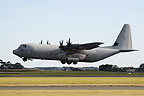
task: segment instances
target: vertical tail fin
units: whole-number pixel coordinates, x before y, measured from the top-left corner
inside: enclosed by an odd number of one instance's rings
[[[121,52],[125,52],[134,51],[132,48],[132,42],[131,33],[131,29],[129,24],[124,24],[123,28],[122,29],[115,42],[113,46],[115,48],[120,49]]]

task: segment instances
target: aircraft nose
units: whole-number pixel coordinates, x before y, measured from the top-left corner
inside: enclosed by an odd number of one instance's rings
[[[17,55],[18,53],[17,54],[17,49],[15,49],[14,51],[13,49],[13,54]]]

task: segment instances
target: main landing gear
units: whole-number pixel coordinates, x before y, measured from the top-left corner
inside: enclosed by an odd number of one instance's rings
[[[72,63],[76,65],[78,62],[73,61],[75,62],[69,61],[61,61],[62,64],[68,63],[66,64],[70,65]]]

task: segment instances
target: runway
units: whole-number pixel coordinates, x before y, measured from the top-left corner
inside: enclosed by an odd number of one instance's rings
[[[113,86],[95,86],[97,87],[92,86],[88,86],[84,87],[78,86],[74,87],[68,86],[63,87],[51,86],[3,86],[5,87],[0,87],[0,90],[144,90],[144,87],[136,86],[117,86],[119,87]]]

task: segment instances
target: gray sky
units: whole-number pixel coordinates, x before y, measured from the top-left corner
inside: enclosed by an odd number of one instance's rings
[[[137,52],[119,54],[101,61],[93,63],[79,63],[76,65],[64,65],[67,66],[98,66],[102,64],[115,64],[119,66],[132,66],[137,67],[143,62],[144,48],[143,42],[144,32],[144,0],[0,0],[0,45],[1,43],[0,52],[0,58],[6,61],[11,60],[13,63],[18,62],[22,63],[25,67],[52,66],[64,66],[58,61],[48,61],[44,60],[44,61],[39,60],[29,61],[25,63],[19,58],[12,54],[12,50],[16,48],[23,43],[39,43],[41,39],[46,43],[47,40],[49,40],[51,44],[58,44],[60,40],[66,40],[70,37],[74,43],[82,43],[100,41],[106,43],[103,45],[111,45],[113,44],[123,25],[123,24],[127,23],[131,25],[133,41],[133,45],[134,49],[141,50]]]

